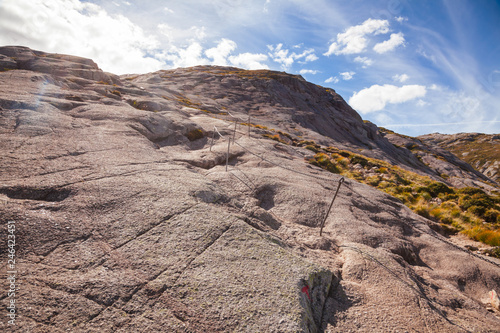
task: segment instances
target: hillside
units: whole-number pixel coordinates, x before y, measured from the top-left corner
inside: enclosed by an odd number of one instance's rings
[[[438,146],[451,152],[461,159],[473,166],[477,170],[498,183],[500,179],[500,135],[491,135],[476,133],[462,133],[453,135],[430,134],[418,138],[432,145]]]
[[[15,324],[0,321],[1,330],[16,332],[382,332],[394,331],[498,332],[500,313],[491,303],[491,291],[500,292],[500,260],[483,254],[493,247],[469,241],[484,252],[471,251],[447,236],[444,220],[408,208],[414,199],[430,205],[457,204],[454,228],[496,232],[495,222],[488,222],[461,204],[477,195],[497,211],[496,184],[452,154],[426,146],[424,158],[399,140],[419,140],[392,134],[364,121],[335,91],[309,83],[300,77],[274,71],[249,71],[226,67],[193,67],[139,75],[118,76],[102,72],[92,60],[31,50],[23,47],[0,47],[0,201],[1,234],[0,245],[1,264],[16,272],[14,282],[2,271],[2,282],[16,285],[15,295],[5,294],[0,298],[4,309],[15,300]],[[8,238],[17,242],[9,254]],[[339,190],[329,215],[329,206]]]

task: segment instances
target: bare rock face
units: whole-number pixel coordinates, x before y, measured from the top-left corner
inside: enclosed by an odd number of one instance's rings
[[[302,134],[305,138],[334,143],[339,140],[322,121],[334,121],[350,139],[338,145],[372,147],[375,154],[395,159],[383,149],[399,151],[370,124],[364,124],[356,113],[337,95],[292,76],[270,72],[278,78],[257,78],[254,72],[205,67],[118,77],[101,72],[90,60],[44,53],[18,47],[0,47],[1,63],[13,70],[0,71],[0,228],[0,256],[3,268],[8,264],[8,234],[15,234],[15,295],[1,297],[3,310],[15,298],[15,321],[0,321],[2,331],[23,332],[382,332],[395,331],[496,332],[500,326],[499,311],[487,309],[491,290],[500,291],[500,263],[456,246],[430,229],[430,221],[411,212],[395,198],[349,179],[342,186],[320,237],[318,233],[340,178],[303,162],[309,151],[263,138],[258,127],[239,127],[234,134],[232,118],[216,114],[234,106],[241,118],[244,110],[252,110],[253,123]],[[300,102],[305,111],[291,110]],[[2,281],[7,282],[6,269],[2,269]],[[251,91],[265,88],[269,95]],[[227,146],[232,134],[236,141]],[[409,152],[407,166],[413,163]]]
[[[67,55],[52,54],[39,51],[35,51],[25,47],[17,46],[19,47],[0,47],[0,53],[4,57],[0,59],[0,65],[4,70],[15,69],[21,69],[50,74],[56,76],[74,76],[78,78],[95,81],[100,81],[108,83],[112,83],[118,78],[114,75],[106,74],[100,70],[95,62],[90,59]]]

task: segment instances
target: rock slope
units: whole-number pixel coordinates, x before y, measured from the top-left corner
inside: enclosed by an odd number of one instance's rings
[[[336,93],[283,73],[204,67],[118,77],[101,71],[91,60],[40,52],[21,47],[1,47],[0,52],[0,147],[1,151],[0,200],[2,286],[8,283],[6,271],[8,256],[7,236],[10,225],[15,224],[16,295],[0,295],[3,310],[15,298],[15,325],[7,323],[7,311],[2,310],[1,330],[16,332],[364,332],[412,331],[419,332],[499,332],[499,312],[488,307],[489,290],[500,290],[500,262],[457,247],[429,227],[429,221],[413,213],[393,197],[352,180],[344,181],[320,237],[319,232],[340,177],[303,162],[312,152],[262,138],[263,126],[331,144],[360,149],[415,169],[424,164],[391,143],[373,125],[365,123]],[[227,112],[246,119],[249,109],[253,128],[239,127],[235,134],[233,119]],[[421,173],[437,173],[422,166]],[[236,141],[227,143],[233,134]]]
[[[500,181],[500,135],[491,135],[476,133],[463,133],[451,135],[445,135],[435,133],[419,137],[422,141],[426,142],[430,145],[434,145],[447,150],[453,153],[458,157],[468,163],[480,172],[496,182]]]

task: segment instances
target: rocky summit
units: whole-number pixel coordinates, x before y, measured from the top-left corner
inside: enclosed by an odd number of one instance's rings
[[[0,250],[2,281],[0,328],[7,332],[499,332],[500,318],[493,292],[500,292],[500,260],[471,248],[487,246],[445,231],[446,222],[410,209],[399,196],[386,192],[391,183],[399,189],[409,188],[410,180],[426,179],[427,184],[441,184],[439,197],[428,189],[429,200],[452,200],[452,189],[475,188],[486,196],[498,191],[498,184],[444,148],[385,130],[363,120],[335,91],[306,82],[302,77],[274,71],[249,71],[236,68],[204,66],[120,76],[102,72],[92,60],[16,47],[0,47],[0,213],[1,225]],[[408,195],[421,195],[421,187]],[[496,217],[493,205],[488,216]]]

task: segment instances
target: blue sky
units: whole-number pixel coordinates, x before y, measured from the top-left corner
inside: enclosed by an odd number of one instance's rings
[[[308,81],[335,89],[365,119],[400,133],[414,136],[434,132],[448,133],[467,132],[500,133],[500,2],[492,0],[273,0],[157,0],[129,1],[27,0],[0,0],[0,45],[22,45],[49,52],[67,53],[92,58],[104,70],[118,74],[147,72],[163,69],[209,64],[234,66],[250,69],[266,68],[301,75]]]

